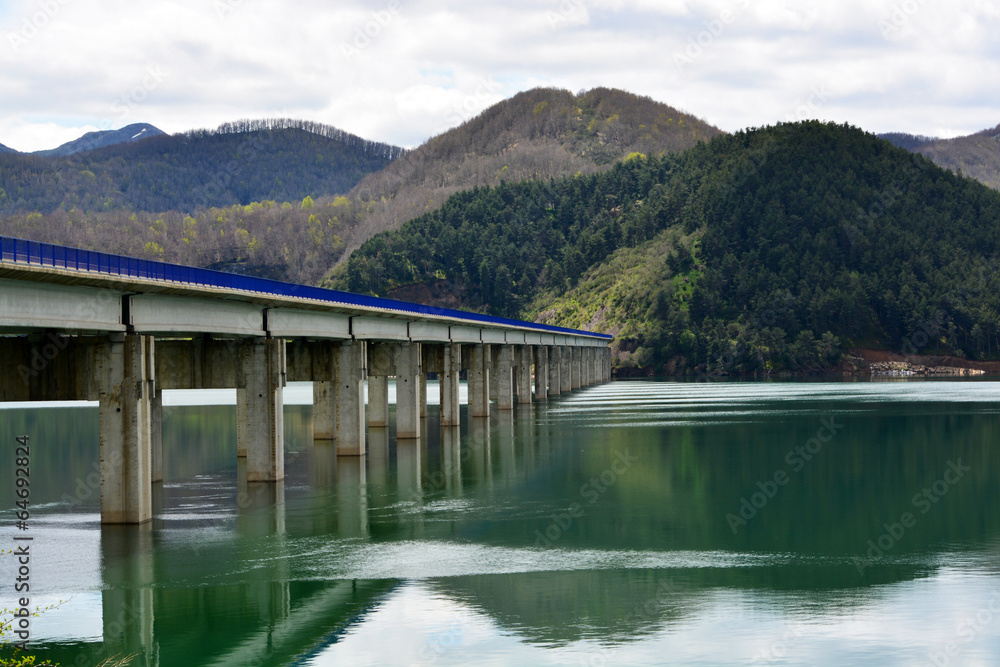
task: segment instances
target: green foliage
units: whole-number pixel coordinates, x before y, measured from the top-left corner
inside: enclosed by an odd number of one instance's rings
[[[532,317],[553,323],[613,332],[628,364],[654,372],[766,373],[787,371],[810,372],[836,365],[843,347],[859,344],[885,346],[903,351],[991,357],[1000,349],[1000,285],[993,271],[1000,256],[1000,194],[952,174],[854,127],[808,122],[747,131],[698,145],[681,155],[629,160],[597,175],[478,188],[452,196],[439,210],[410,221],[397,232],[375,236],[351,256],[340,287],[380,294],[444,271],[468,305],[499,315]]]

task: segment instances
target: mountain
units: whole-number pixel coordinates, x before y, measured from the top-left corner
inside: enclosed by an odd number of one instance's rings
[[[975,179],[995,189],[1000,189],[1000,124],[996,127],[963,137],[923,142],[910,149],[926,156],[940,166]]]
[[[78,209],[85,212],[120,209],[155,212],[175,210],[193,212],[202,208],[275,200],[297,202],[308,196],[332,195],[349,191],[368,173],[382,169],[405,152],[401,148],[369,141],[328,126],[302,121],[279,119],[230,123],[212,131],[197,131],[176,135],[157,135],[141,141],[121,143],[61,157],[15,154],[0,154],[0,214]]]
[[[376,233],[396,228],[412,218],[439,207],[451,194],[474,187],[532,179],[545,179],[604,171],[633,152],[657,156],[684,150],[720,134],[720,130],[691,115],[651,99],[618,90],[599,88],[576,95],[564,90],[538,88],[524,92],[496,104],[456,128],[434,137],[384,169],[366,176],[348,195],[355,221],[353,234],[345,240],[348,253]]]
[[[335,286],[381,294],[398,294],[568,326],[582,326],[615,334],[616,364],[643,373],[762,373],[830,368],[846,347],[859,346],[980,358],[1000,355],[1000,194],[853,127],[812,121],[725,134],[676,156],[632,157],[603,173],[479,188],[453,196],[441,208],[367,241],[351,258]]]
[[[894,132],[879,134],[877,136],[888,141],[897,147],[912,151],[927,143],[938,141],[938,138]]]
[[[141,123],[136,123],[117,130],[88,132],[78,139],[66,143],[54,149],[34,152],[33,154],[48,157],[62,157],[118,144],[132,142],[151,137],[166,134],[151,124]]]
[[[0,144],[0,154],[9,153],[15,153],[18,152],[2,144]]]

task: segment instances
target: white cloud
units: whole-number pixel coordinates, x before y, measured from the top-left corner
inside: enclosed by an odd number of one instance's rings
[[[997,124],[1000,93],[985,83],[995,80],[1000,60],[1000,16],[995,3],[971,0],[943,4],[917,0],[823,2],[816,0],[522,0],[457,4],[440,0],[350,0],[333,4],[307,0],[292,4],[271,0],[178,0],[155,3],[128,3],[121,0],[18,0],[0,7],[0,142],[22,150],[50,148],[85,129],[144,121],[174,132],[240,118],[284,114],[325,122],[373,139],[411,146],[498,100],[537,84],[577,89],[608,85],[644,94],[703,117],[729,130],[784,120],[818,84],[834,92],[821,109],[823,116],[881,132],[894,129],[929,134],[941,128],[964,134]],[[697,56],[679,68],[674,57],[694,45]],[[145,85],[150,67],[167,73],[155,86]]]

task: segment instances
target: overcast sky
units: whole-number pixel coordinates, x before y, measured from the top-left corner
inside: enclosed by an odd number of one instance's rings
[[[936,136],[957,136],[1000,125],[1000,2],[983,0],[519,0],[468,2],[437,0],[318,1],[236,0],[0,0],[0,143],[24,151],[51,148],[93,129],[114,129],[135,122],[149,122],[170,133],[242,118],[285,116],[327,123],[370,139],[411,147],[516,93],[541,85],[578,91],[605,85],[646,95],[696,115],[728,131],[803,117],[849,122],[874,132],[897,130]]]

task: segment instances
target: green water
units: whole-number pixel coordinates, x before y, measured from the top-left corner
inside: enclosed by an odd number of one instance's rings
[[[0,438],[8,457],[0,467],[0,549],[13,546],[13,448],[16,435],[31,435],[33,605],[64,601],[32,622],[32,645],[42,655],[66,665],[91,665],[107,655],[136,653],[136,665],[728,665],[1000,665],[1000,383],[987,381],[701,383],[618,381],[475,422],[463,411],[460,434],[441,434],[433,405],[420,444],[371,433],[367,459],[337,459],[330,446],[311,442],[308,405],[286,406],[286,481],[280,485],[242,485],[235,455],[235,409],[231,406],[169,407],[164,417],[165,483],[155,491],[156,520],[144,527],[101,528],[93,473],[98,456],[96,408],[0,409]],[[5,555],[0,580],[3,606],[13,603],[14,565]]]

